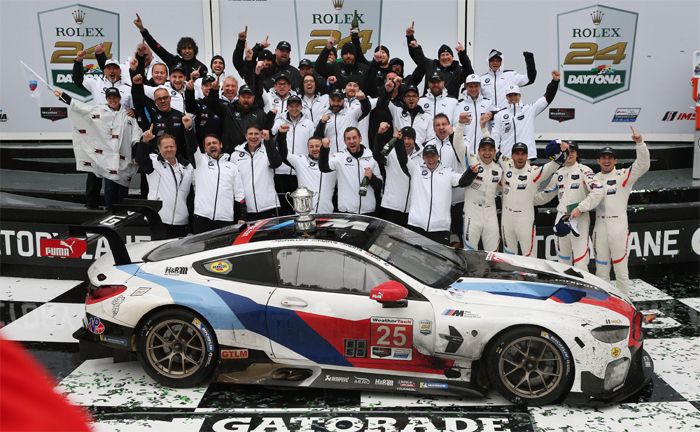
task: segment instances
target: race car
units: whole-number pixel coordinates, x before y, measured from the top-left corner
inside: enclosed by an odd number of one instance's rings
[[[511,402],[527,405],[544,405],[561,401],[611,403],[632,396],[650,381],[654,363],[643,348],[642,315],[622,293],[600,278],[559,263],[498,253],[458,250],[443,246],[400,226],[367,215],[317,215],[301,224],[291,216],[241,224],[179,239],[124,245],[115,235],[110,238],[112,252],[97,260],[90,268],[84,327],[74,335],[116,349],[135,352],[145,371],[160,384],[173,387],[193,387],[212,379],[235,383],[453,395],[483,396],[493,387]]]

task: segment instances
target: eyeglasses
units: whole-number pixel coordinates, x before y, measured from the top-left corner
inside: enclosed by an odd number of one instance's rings
[[[159,101],[158,102],[162,101],[166,101],[170,99],[171,98],[168,94],[168,96],[164,96],[155,98],[155,101]]]

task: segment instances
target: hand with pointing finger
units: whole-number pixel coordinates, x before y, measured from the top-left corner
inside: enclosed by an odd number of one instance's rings
[[[642,135],[637,132],[634,128],[635,127],[630,126],[630,128],[632,132],[632,137],[631,137],[634,142],[638,144],[643,142],[643,138]]]
[[[145,29],[141,18],[140,18],[139,14],[136,14],[136,18],[133,22],[140,32],[143,32]]]
[[[238,39],[241,40],[245,40],[247,39],[247,35],[248,27],[246,24],[244,31],[238,33]]]
[[[261,42],[260,43],[261,47],[264,49],[268,48],[270,45],[269,39],[269,35],[266,35],[266,39]]]
[[[155,136],[153,132],[154,125],[152,122],[150,128],[143,133],[142,141],[144,142],[148,142],[152,141]]]

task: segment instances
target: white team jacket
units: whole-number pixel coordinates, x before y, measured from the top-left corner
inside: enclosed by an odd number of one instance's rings
[[[158,200],[162,202],[162,207],[158,212],[163,223],[171,225],[187,225],[189,214],[187,207],[187,197],[193,182],[194,170],[191,164],[183,165],[178,161],[174,166],[172,165],[157,154],[151,153],[149,156],[151,160],[154,171],[146,175],[149,187],[148,200]]]
[[[229,160],[229,154],[223,154],[217,161],[201,151],[197,150],[194,154],[196,166],[194,170],[195,200],[195,214],[212,220],[227,221],[234,221],[234,201],[242,202],[246,199],[241,177],[236,164]]]

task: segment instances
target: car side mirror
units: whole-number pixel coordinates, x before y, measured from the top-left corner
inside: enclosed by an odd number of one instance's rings
[[[387,281],[373,288],[370,292],[369,298],[380,303],[386,308],[406,307],[407,305],[406,297],[408,296],[408,290],[404,285],[396,281]]]

